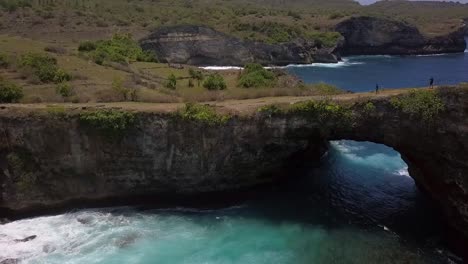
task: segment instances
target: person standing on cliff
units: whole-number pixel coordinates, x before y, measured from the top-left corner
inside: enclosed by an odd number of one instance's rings
[[[378,94],[379,90],[380,86],[379,88],[379,84],[376,84],[375,93]]]
[[[430,79],[430,88],[433,88],[434,86],[434,79],[432,76]]]

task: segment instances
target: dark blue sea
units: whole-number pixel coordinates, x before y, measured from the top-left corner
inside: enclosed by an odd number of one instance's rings
[[[291,66],[287,67],[288,71],[296,75],[308,83],[327,83],[335,85],[343,89],[355,92],[370,91],[375,89],[376,84],[383,88],[400,88],[421,87],[428,86],[430,78],[434,78],[436,85],[453,84],[457,84],[461,82],[468,82],[468,52],[464,53],[416,56],[360,56],[343,58],[343,61],[337,64],[315,64],[299,66]]]

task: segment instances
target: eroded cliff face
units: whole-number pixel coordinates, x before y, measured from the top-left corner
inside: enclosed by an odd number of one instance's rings
[[[17,211],[34,209],[39,206],[52,207],[74,200],[96,201],[103,198],[169,194],[176,195],[240,190],[275,181],[275,171],[298,152],[310,152],[318,161],[324,141],[346,139],[375,142],[385,144],[398,150],[408,164],[411,175],[422,189],[426,191],[443,210],[452,226],[468,237],[468,89],[448,88],[438,91],[446,109],[430,122],[418,117],[397,110],[389,98],[372,100],[373,107],[368,107],[368,102],[353,103],[351,110],[354,118],[352,124],[344,125],[341,119],[328,118],[320,120],[300,115],[258,113],[251,116],[234,117],[225,124],[211,125],[174,118],[172,114],[137,112],[135,124],[119,138],[110,137],[81,124],[78,117],[80,110],[71,111],[68,115],[56,115],[19,110],[10,107],[0,110],[0,170],[1,192],[0,208],[6,208]]]
[[[194,122],[182,122],[167,114],[152,114],[138,113],[136,123],[124,136],[117,138],[110,137],[80,124],[77,114],[64,118],[56,118],[50,116],[21,114],[12,116],[6,111],[0,111],[0,176],[2,183],[2,196],[0,206],[15,210],[30,209],[37,205],[54,206],[72,200],[159,194],[163,195],[204,193],[245,188],[272,181],[272,175],[267,173],[275,170],[289,157],[296,152],[309,147],[307,139],[288,136],[289,127],[295,127],[287,120],[267,120],[245,119],[234,120],[223,126],[208,126]]]
[[[313,41],[299,40],[292,42],[282,44],[272,45],[258,42],[246,41],[232,37],[207,27],[197,26],[175,26],[160,28],[141,41],[142,49],[155,51],[159,59],[164,62],[206,66],[214,65],[221,66],[244,66],[245,64],[253,62],[268,65],[306,64],[314,62],[337,62],[339,57],[333,53],[336,47],[327,48]]]
[[[391,20],[372,17],[355,17],[340,23],[336,26],[336,31],[340,32],[345,39],[344,45],[340,50],[343,55],[400,55],[429,54],[446,53],[463,52],[466,46],[464,38],[465,33],[463,27],[454,32],[444,36],[430,38],[423,36],[416,27],[400,22]]]

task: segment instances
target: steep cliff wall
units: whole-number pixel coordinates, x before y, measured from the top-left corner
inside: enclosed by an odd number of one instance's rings
[[[372,17],[355,17],[340,23],[336,26],[336,30],[344,36],[345,40],[343,47],[340,51],[344,55],[374,55],[379,54],[398,55],[429,54],[463,52],[466,46],[464,38],[464,33],[462,29],[456,31],[445,36],[429,38],[422,35],[416,27],[400,22],[391,20]]]
[[[207,27],[195,26],[174,26],[160,28],[141,41],[142,49],[155,51],[160,59],[164,62],[187,64],[194,65],[243,66],[248,63],[254,62],[266,65],[274,65],[303,64],[315,62],[337,62],[339,58],[333,52],[336,47],[326,48],[313,41],[298,40],[294,42],[274,45],[249,41],[244,41],[224,34]]]
[[[411,113],[395,107],[395,99],[388,98],[361,102],[340,102],[347,107],[345,112],[334,112],[336,107],[323,107],[323,115],[318,115],[316,110],[311,111],[312,115],[295,112],[264,111],[248,116],[233,117],[224,123],[211,124],[178,118],[174,115],[148,112],[135,112],[134,122],[123,134],[111,135],[82,123],[80,114],[91,110],[68,110],[64,113],[29,111],[7,107],[0,108],[0,171],[1,191],[0,207],[15,210],[30,210],[39,206],[52,207],[74,200],[96,200],[112,197],[129,197],[141,195],[188,194],[244,189],[275,180],[272,172],[296,153],[308,150],[318,157],[324,141],[332,139],[350,139],[383,143],[399,151],[409,166],[411,175],[422,188],[441,206],[451,224],[468,238],[468,90],[464,88],[448,88],[437,91],[445,109],[428,119],[411,104],[407,105]],[[345,122],[343,117],[353,117]]]

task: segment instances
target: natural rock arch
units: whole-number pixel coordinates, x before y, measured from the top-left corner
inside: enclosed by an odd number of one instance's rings
[[[446,109],[433,122],[396,110],[389,98],[372,100],[372,107],[367,107],[365,103],[353,104],[350,109],[357,118],[351,126],[343,126],[342,120],[331,117],[320,121],[293,114],[271,114],[265,113],[233,118],[227,123],[209,126],[193,121],[174,119],[173,115],[159,113],[137,112],[135,126],[118,140],[90,131],[80,124],[78,109],[68,115],[58,116],[8,108],[0,111],[0,180],[2,184],[0,208],[18,211],[64,206],[72,202],[97,201],[115,197],[120,203],[127,197],[151,195],[180,195],[243,189],[274,180],[270,172],[299,152],[320,156],[327,141],[345,139],[380,143],[392,147],[400,153],[409,166],[410,173],[420,187],[432,196],[445,212],[452,226],[468,236],[468,90],[464,88],[449,88],[438,91]],[[343,104],[352,103],[344,100]]]

